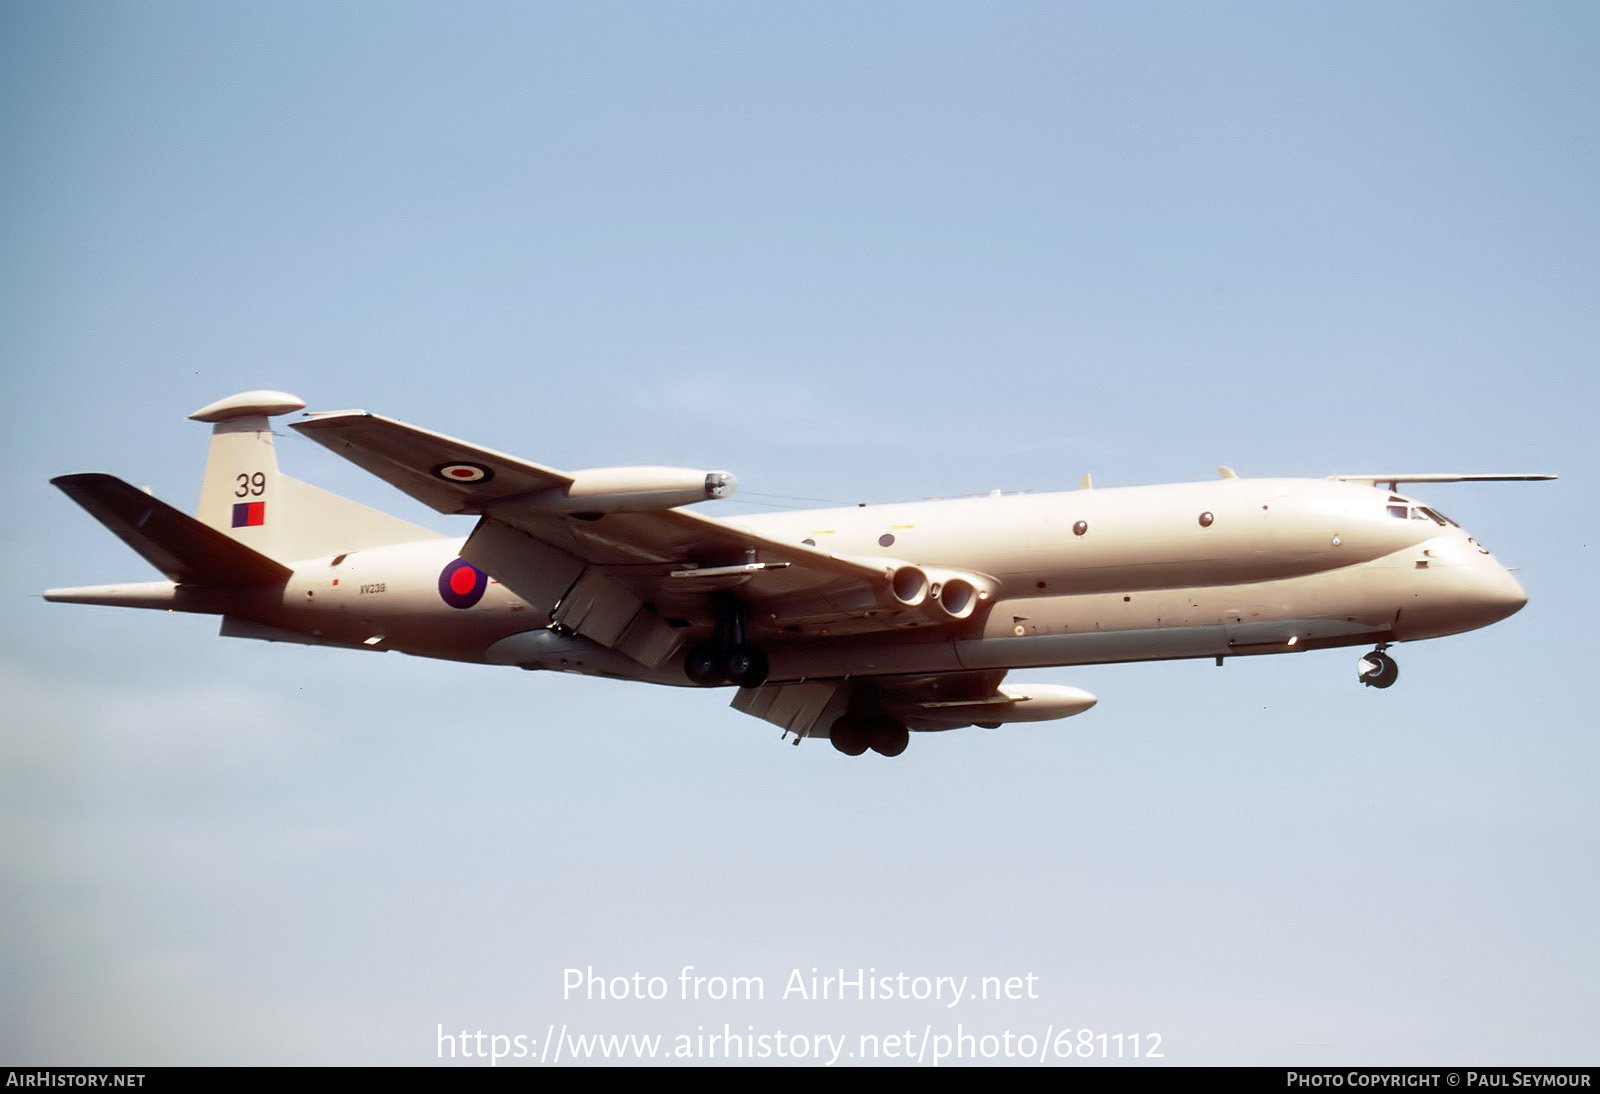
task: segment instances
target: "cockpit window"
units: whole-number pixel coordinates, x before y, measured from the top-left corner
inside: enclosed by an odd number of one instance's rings
[[[1430,520],[1441,526],[1460,527],[1454,521],[1433,509],[1415,504],[1398,504],[1402,499],[1391,497],[1390,502],[1397,502],[1386,507],[1387,514],[1396,519],[1425,521]]]

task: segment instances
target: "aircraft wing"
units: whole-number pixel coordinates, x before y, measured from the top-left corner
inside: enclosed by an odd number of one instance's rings
[[[402,423],[356,410],[312,414],[309,420],[289,423],[295,429],[438,511],[449,514],[481,512],[498,501],[546,488],[560,488],[573,480],[562,472]]]
[[[1398,474],[1354,475],[1331,475],[1334,480],[1376,486],[1380,483],[1398,484],[1403,483],[1437,483],[1531,481],[1547,481],[1557,479],[1557,475],[1544,473],[1487,473],[1471,474],[1449,473],[1402,473]]]
[[[362,411],[315,414],[291,427],[441,512],[483,517],[462,555],[540,609],[560,604],[557,623],[654,665],[678,644],[638,615],[645,606],[674,630],[708,624],[707,593],[736,591],[748,608],[752,629],[828,628],[832,634],[928,625],[942,621],[915,609],[923,598],[895,580],[905,564],[836,556],[802,544],[777,541],[732,524],[673,507],[617,512],[552,511],[584,472],[562,472]]]

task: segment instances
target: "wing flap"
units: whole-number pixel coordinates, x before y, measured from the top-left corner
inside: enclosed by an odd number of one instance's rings
[[[850,694],[849,681],[815,681],[739,689],[731,703],[734,709],[772,723],[800,738],[811,737],[828,738],[832,723],[847,710]]]

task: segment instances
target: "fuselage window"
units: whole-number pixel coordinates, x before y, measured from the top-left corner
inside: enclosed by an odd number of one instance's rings
[[[1389,505],[1386,510],[1390,516],[1401,520],[1408,519],[1409,514],[1407,506],[1401,505]]]

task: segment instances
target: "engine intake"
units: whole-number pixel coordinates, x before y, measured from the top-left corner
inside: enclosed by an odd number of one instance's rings
[[[927,598],[930,584],[927,574],[920,568],[914,565],[903,563],[892,563],[890,574],[890,591],[900,607],[913,608],[922,606]]]
[[[924,607],[928,614],[940,620],[959,621],[969,619],[982,603],[993,594],[994,583],[982,575],[965,572],[931,567],[926,572],[930,585],[929,595]]]

